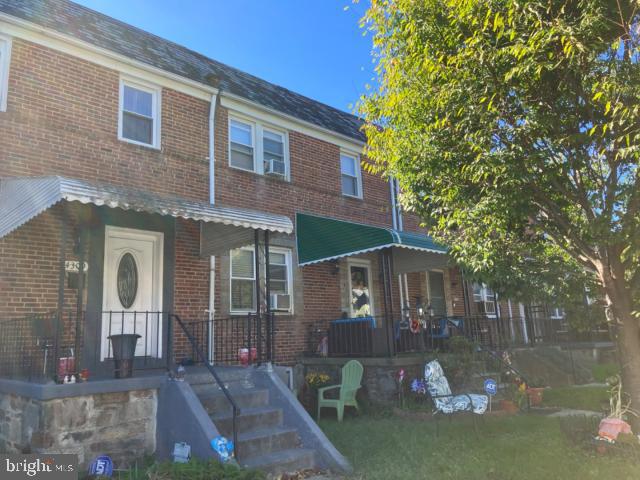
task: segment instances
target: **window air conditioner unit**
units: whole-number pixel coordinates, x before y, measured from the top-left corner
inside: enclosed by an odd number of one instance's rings
[[[275,175],[284,177],[286,173],[285,170],[285,165],[284,161],[280,160],[273,159],[265,160],[264,174],[269,175]]]
[[[291,306],[291,296],[288,294],[271,294],[271,309],[274,311],[289,311]]]

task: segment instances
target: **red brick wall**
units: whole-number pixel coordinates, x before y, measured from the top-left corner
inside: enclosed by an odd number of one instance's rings
[[[17,176],[60,175],[121,185],[203,201],[208,201],[208,123],[209,103],[166,88],[162,88],[161,150],[128,144],[117,139],[119,82],[119,72],[15,38],[12,51],[7,112],[0,113],[0,177]],[[289,132],[291,183],[230,168],[228,164],[228,111],[219,106],[216,117],[216,202],[222,205],[243,207],[287,215],[293,219],[296,210],[376,225],[392,226],[388,182],[362,170],[364,200],[345,197],[341,193],[339,147],[296,131]],[[55,307],[57,296],[57,233],[53,210],[38,217],[0,241],[0,314],[14,314]],[[286,361],[292,361],[307,345],[307,334],[312,323],[340,317],[340,286],[331,264],[303,268],[296,273],[304,290],[304,306],[293,316],[279,316],[278,346]],[[209,280],[208,260],[199,258],[199,231],[196,223],[176,220],[175,310],[185,318],[203,320],[208,304]],[[221,273],[219,266],[216,278],[216,305],[220,305],[220,293],[229,288],[228,283],[220,281]],[[417,229],[417,220],[405,214],[405,229]],[[372,262],[373,285],[380,290],[377,265]],[[399,309],[397,280],[393,280],[395,307]],[[185,339],[177,337],[175,341],[182,345]],[[416,294],[412,285],[411,302]],[[71,291],[67,298],[76,298]],[[229,312],[217,312],[224,317]]]
[[[391,211],[389,207],[389,197],[388,184],[380,178],[363,171],[363,200],[355,199],[341,195],[340,156],[340,148],[336,145],[293,131],[289,131],[289,145],[291,169],[291,182],[267,176],[263,176],[230,167],[228,161],[228,110],[220,106],[216,111],[216,202],[225,205],[257,209],[285,215],[293,219],[296,212],[305,212],[376,225],[391,226]]]
[[[208,103],[166,88],[162,90],[162,149],[157,150],[117,140],[119,92],[119,76],[117,72],[38,45],[15,39],[12,48],[7,111],[0,114],[0,177],[58,175],[136,187],[158,192],[175,194],[190,198],[204,200],[208,198]]]

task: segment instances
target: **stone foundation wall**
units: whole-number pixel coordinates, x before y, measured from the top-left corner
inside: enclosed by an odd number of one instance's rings
[[[387,358],[358,358],[364,367],[362,386],[359,397],[375,405],[385,405],[390,406],[396,404],[398,400],[398,387],[395,376],[402,367],[406,372],[405,383],[422,376],[422,372],[426,361],[431,360],[432,356],[416,354],[409,357]],[[294,387],[296,391],[301,392],[304,384],[306,375],[313,372],[330,374],[331,379],[329,384],[339,384],[341,368],[349,359],[331,358],[306,358],[294,368]]]
[[[13,394],[0,394],[0,452],[13,453],[62,453],[77,454],[80,465],[85,465],[101,454],[109,454],[118,468],[125,467],[135,460],[155,452],[156,440],[157,389],[148,389],[43,400],[38,400]]]

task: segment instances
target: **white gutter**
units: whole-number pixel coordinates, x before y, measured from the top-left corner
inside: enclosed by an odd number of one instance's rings
[[[217,93],[212,94],[209,115],[209,188],[209,200],[211,204],[215,204],[215,117],[217,101]]]

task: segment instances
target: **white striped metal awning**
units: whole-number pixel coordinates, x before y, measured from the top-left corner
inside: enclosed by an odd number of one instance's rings
[[[110,207],[182,218],[207,223],[288,234],[292,233],[293,225],[290,219],[285,216],[245,209],[218,206],[176,197],[170,197],[131,188],[54,176],[47,177],[31,177],[9,178],[0,180],[0,238],[11,232],[42,212],[63,200]]]

